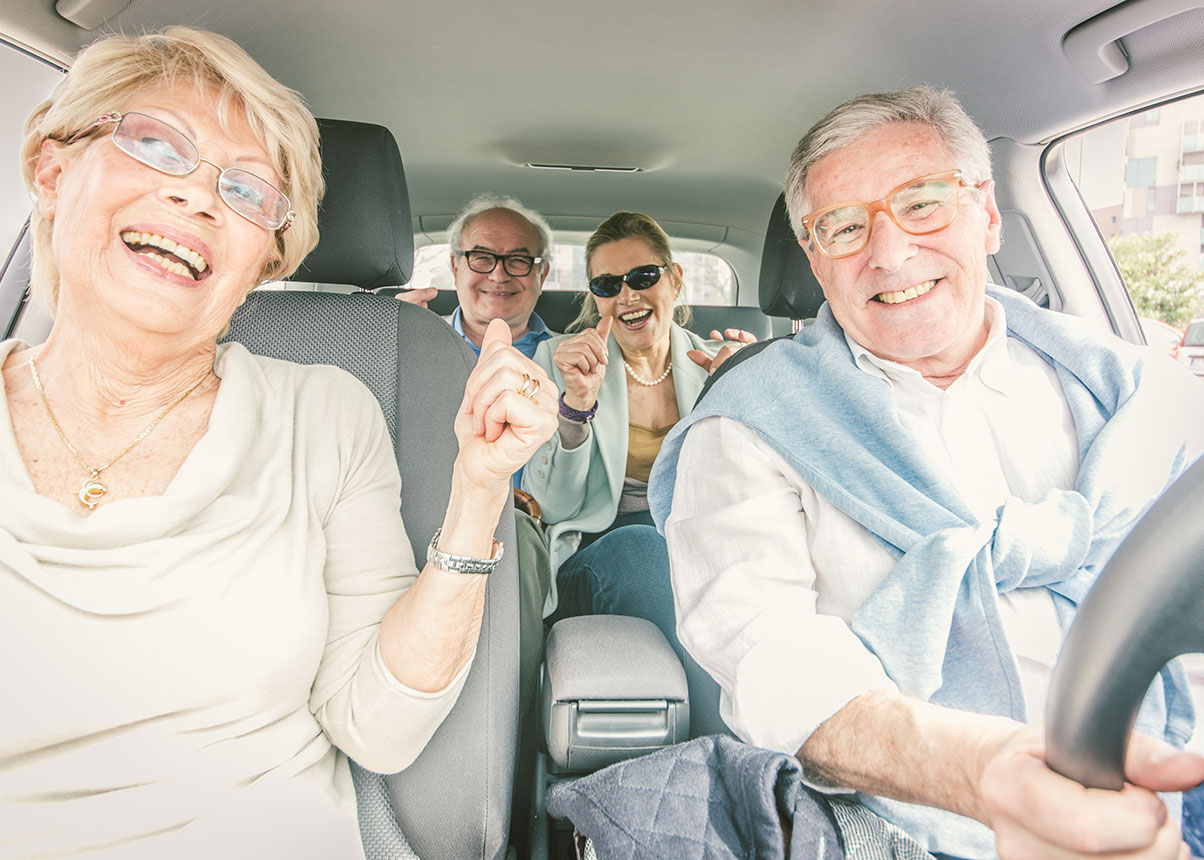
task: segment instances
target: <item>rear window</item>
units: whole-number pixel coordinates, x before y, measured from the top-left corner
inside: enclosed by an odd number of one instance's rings
[[[716,255],[700,252],[674,251],[674,259],[684,268],[684,301],[693,305],[734,305],[736,297],[736,280],[731,265]],[[544,290],[585,290],[587,282],[584,245],[557,244],[552,250],[551,268],[544,285]],[[416,249],[414,275],[407,287],[411,289],[434,287],[441,289],[454,289],[454,282],[449,263],[449,245],[435,244]]]
[[[1188,328],[1184,336],[1183,345],[1188,346],[1204,346],[1204,321],[1198,321],[1191,324]]]

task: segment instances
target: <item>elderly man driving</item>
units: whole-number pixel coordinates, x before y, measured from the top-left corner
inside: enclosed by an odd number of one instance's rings
[[[851,99],[824,118],[798,143],[787,174],[787,197],[792,223],[827,299],[815,324],[728,372],[695,411],[674,429],[652,474],[652,511],[667,536],[681,641],[722,686],[722,715],[742,740],[798,756],[819,799],[854,792],[878,839],[905,837],[932,852],[961,858],[1075,856],[1125,851],[1126,856],[1175,857],[1183,853],[1174,794],[1204,780],[1204,758],[1174,751],[1191,733],[1192,715],[1182,672],[1174,664],[1161,672],[1142,707],[1122,793],[1087,791],[1045,767],[1040,726],[1051,668],[1080,599],[1144,507],[1204,450],[1204,389],[1174,364],[988,284],[987,259],[1001,243],[987,141],[951,95],[922,87]]]

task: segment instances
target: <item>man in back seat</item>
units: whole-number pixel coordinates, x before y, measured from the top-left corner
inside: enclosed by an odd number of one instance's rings
[[[483,332],[493,319],[504,319],[510,327],[514,347],[528,357],[533,357],[538,344],[554,334],[534,310],[550,267],[552,232],[544,218],[512,197],[487,194],[473,198],[449,226],[450,262],[459,305],[448,320],[479,356]],[[399,299],[425,306],[437,291],[432,288],[399,293]]]
[[[1177,792],[1204,780],[1204,758],[1172,750],[1191,734],[1192,717],[1182,670],[1165,668],[1147,695],[1128,754],[1125,792],[1086,792],[1044,765],[1042,719],[1049,678],[1064,632],[1094,577],[1147,503],[1204,451],[1204,389],[1182,368],[987,283],[987,258],[1001,246],[988,143],[951,94],[918,88],[850,99],[806,133],[792,156],[785,189],[792,223],[827,299],[815,324],[730,370],[667,438],[651,477],[651,511],[668,539],[680,640],[721,685],[723,719],[745,741],[798,756],[820,793],[856,795],[860,805],[829,804],[843,825],[850,808],[885,842],[890,822],[926,850],[963,858],[1093,855],[1180,856],[1176,794],[1161,801],[1155,791]]]
[[[530,359],[540,343],[553,335],[534,309],[550,267],[552,232],[544,217],[512,197],[484,194],[471,199],[449,226],[450,264],[453,271],[459,305],[447,320],[479,357],[483,333],[492,320],[501,318],[509,325],[513,346]],[[541,524],[517,506],[525,503],[519,490],[522,468],[512,477],[516,491],[516,525],[520,602],[520,708],[525,712],[533,700],[544,649],[542,616],[545,599],[551,585],[550,559]],[[398,293],[398,299],[424,306],[436,294],[434,288]]]

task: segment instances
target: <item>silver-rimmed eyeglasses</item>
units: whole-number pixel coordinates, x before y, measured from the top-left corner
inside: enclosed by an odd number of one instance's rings
[[[204,162],[219,170],[217,189],[220,197],[236,214],[257,225],[281,235],[292,225],[295,214],[286,195],[268,181],[245,169],[222,166],[201,156],[194,142],[184,134],[163,120],[138,112],[122,112],[113,111],[99,117],[88,126],[64,142],[73,143],[106,124],[115,123],[111,139],[121,151],[143,164],[168,175],[183,176],[193,172]]]

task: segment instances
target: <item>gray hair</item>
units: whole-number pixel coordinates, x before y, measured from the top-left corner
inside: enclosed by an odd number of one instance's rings
[[[801,218],[812,210],[806,195],[806,181],[810,170],[821,158],[851,143],[864,134],[886,123],[919,123],[929,126],[948,147],[967,185],[977,185],[991,178],[990,150],[985,136],[949,90],[939,90],[926,86],[914,86],[893,92],[861,95],[845,101],[820,120],[804,135],[791,155],[785,182],[786,201],[792,227],[797,235],[801,228]]]
[[[525,206],[513,196],[486,193],[473,197],[459,213],[448,228],[448,240],[453,256],[463,250],[461,246],[462,235],[469,222],[479,215],[496,210],[507,210],[523,218],[534,228],[538,235],[541,246],[536,255],[543,258],[542,268],[545,272],[550,266],[549,254],[553,244],[553,235],[550,227],[541,214]]]

